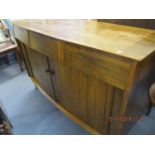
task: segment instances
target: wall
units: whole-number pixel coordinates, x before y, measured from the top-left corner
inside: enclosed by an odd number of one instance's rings
[[[133,26],[138,27],[150,29],[155,29],[155,19],[98,19],[98,21],[108,22],[111,23],[123,25]]]

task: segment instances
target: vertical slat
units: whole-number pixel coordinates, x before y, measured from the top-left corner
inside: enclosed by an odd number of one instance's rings
[[[58,82],[60,81],[59,76],[59,69],[57,63],[55,62],[56,61],[49,58],[47,58],[47,59],[49,66],[50,70],[54,72],[54,73],[51,77],[51,82],[53,85],[55,96],[57,102],[59,102],[60,98],[60,91],[59,88],[60,90]]]
[[[80,104],[79,97],[80,99],[79,90],[79,84],[78,71],[77,71],[73,69],[71,69],[71,81],[72,93],[71,98],[72,102],[71,100],[73,110],[76,116],[79,117],[80,117]]]
[[[63,103],[62,103],[69,111],[73,113],[79,118],[86,122],[87,118],[87,75],[73,69],[68,67],[64,66],[63,79],[64,80],[63,85]]]
[[[89,125],[98,130],[100,133],[105,134],[105,112],[106,100],[107,84],[97,79],[92,77],[88,77],[88,97],[88,121]]]
[[[47,68],[48,70],[47,57],[33,50],[28,49],[30,50],[28,50],[28,55],[33,72],[33,75],[34,77],[39,83],[42,87],[43,88],[44,88],[48,95],[49,94],[52,98],[56,99],[54,97],[53,89],[51,83],[50,75],[47,73],[46,72]]]
[[[93,78],[89,76],[88,77],[88,91],[87,89],[88,93],[88,104],[87,102],[88,106],[88,124],[93,127],[95,128],[95,122],[94,124],[95,117],[94,119],[96,108],[95,103],[96,105],[96,92],[97,80],[96,80]]]
[[[104,134],[105,133],[104,128],[105,123],[104,121],[105,117],[104,119],[105,114],[103,113],[106,111],[104,111],[106,103],[106,98],[107,84],[103,83],[105,82],[98,81],[97,83],[96,92],[96,103],[95,105],[96,109],[95,107],[96,110],[94,118],[95,116],[95,128],[99,130],[97,131],[99,131]]]
[[[87,102],[87,75],[81,72],[80,71],[78,75],[79,81],[79,96],[80,110],[80,115],[81,119],[85,122],[87,122],[87,105],[88,107]]]
[[[120,134],[121,120],[121,108],[122,104],[123,92],[122,90],[115,88],[114,93],[113,103],[112,112],[112,116],[111,114],[112,120],[110,124],[110,134]]]
[[[111,85],[107,85],[106,100],[105,111],[104,124],[104,128],[105,134],[109,134],[108,133],[110,122],[110,117],[112,114],[112,109],[114,94],[114,87]]]
[[[64,72],[65,68],[64,70],[65,66],[63,64],[64,57],[63,48],[63,42],[59,40],[58,43],[58,51],[57,64],[56,62],[57,66],[57,76],[58,80],[56,81],[58,81],[59,93],[59,101],[62,106],[64,101],[65,103],[64,99],[65,93],[64,88],[65,90],[64,79],[64,74],[65,74]]]
[[[62,83],[62,96],[61,103],[65,108],[71,112],[73,112],[72,110],[71,95],[72,95],[71,92],[72,94],[71,89],[71,77],[70,75],[71,71],[68,67],[64,66],[63,71],[63,73],[61,79],[63,80]]]

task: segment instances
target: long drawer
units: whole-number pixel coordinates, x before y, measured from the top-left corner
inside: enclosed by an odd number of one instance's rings
[[[47,36],[45,36],[41,34],[35,32],[31,32],[30,30],[29,34],[30,38],[30,47],[35,50],[55,60],[57,60],[58,50],[58,40],[55,39]]]
[[[128,80],[128,76],[130,68],[132,61],[129,59],[124,58],[116,55],[109,54],[105,52],[96,50],[89,48],[84,47],[73,44],[68,43],[64,43],[63,50],[64,48],[64,64],[68,66],[76,69],[80,71],[84,72],[89,75],[100,79],[107,83],[108,83],[118,88],[123,89],[124,89]]]

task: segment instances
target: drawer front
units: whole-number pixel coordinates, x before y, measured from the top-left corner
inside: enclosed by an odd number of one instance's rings
[[[41,34],[29,31],[31,32],[29,32],[30,40],[30,44],[31,48],[51,58],[55,60],[57,60],[58,48],[58,41],[55,39],[51,38],[47,36],[45,36]]]
[[[95,50],[90,48],[87,48],[80,46],[77,45],[66,43],[64,45],[64,64],[68,66],[76,69],[80,71],[84,72],[89,75],[100,79],[101,80],[118,88],[123,89],[124,89],[128,80],[128,75],[131,64],[132,63],[131,60],[129,60],[125,58],[120,57],[116,55],[110,54],[108,54],[102,51]]]
[[[29,40],[28,35],[28,31],[15,25],[14,28],[15,38],[22,42],[23,43],[29,46]]]

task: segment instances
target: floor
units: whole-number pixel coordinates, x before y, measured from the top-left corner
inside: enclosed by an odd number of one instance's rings
[[[13,126],[13,134],[18,135],[36,135],[40,134],[45,135],[88,135],[89,133],[84,130],[71,120],[62,113],[55,107],[36,89],[31,81],[28,77],[26,72],[21,73],[17,64],[12,64],[14,65],[0,67],[0,98],[5,105],[4,105],[7,112],[10,120]],[[143,121],[137,122],[135,126],[130,130],[129,134],[133,135],[134,134],[155,134],[155,108],[153,108],[149,117],[145,117]]]
[[[1,67],[0,70],[0,98],[4,104],[6,110],[9,118],[13,126],[13,134],[18,135],[36,135],[40,134],[45,135],[85,135],[90,134],[84,130],[71,120],[62,113],[54,106],[36,89],[31,81],[28,77],[26,72],[21,73],[17,64],[13,64],[13,65]]]

